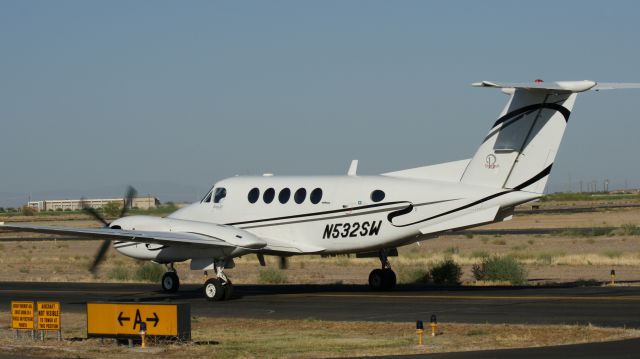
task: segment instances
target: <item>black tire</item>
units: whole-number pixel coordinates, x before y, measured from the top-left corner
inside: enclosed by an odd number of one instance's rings
[[[384,287],[384,274],[382,269],[375,269],[370,273],[369,278],[369,285],[370,289],[375,290],[382,290]]]
[[[166,272],[163,276],[161,281],[161,285],[164,292],[169,293],[173,293],[177,291],[178,291],[180,283],[179,284],[179,279],[178,275],[174,272]]]
[[[390,269],[384,269],[383,272],[383,288],[387,290],[393,289],[396,285],[397,284],[397,280],[396,275],[394,271]]]
[[[205,282],[204,287],[204,294],[207,300],[212,301],[219,301],[224,299],[224,290],[222,285],[220,281],[216,278],[210,278]]]
[[[229,279],[225,285],[223,285],[224,295],[224,300],[228,300],[232,298],[234,289],[231,281]]]

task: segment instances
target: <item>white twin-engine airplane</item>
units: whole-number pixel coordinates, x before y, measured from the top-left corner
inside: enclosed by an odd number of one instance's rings
[[[283,177],[268,175],[253,177],[232,177],[218,182],[201,201],[180,209],[164,218],[148,216],[127,216],[108,223],[91,208],[85,209],[105,224],[104,228],[94,229],[0,223],[2,229],[77,236],[104,240],[92,269],[102,260],[111,242],[118,251],[130,257],[166,264],[168,269],[162,280],[162,289],[170,293],[178,290],[180,281],[172,263],[191,260],[191,270],[215,270],[216,277],[205,281],[204,294],[208,300],[216,301],[230,298],[233,285],[223,270],[234,267],[234,257],[255,253],[263,266],[265,254],[284,258],[295,255],[355,253],[359,256],[378,256],[382,266],[369,274],[369,284],[374,290],[389,289],[395,286],[396,278],[387,257],[397,254],[397,247],[436,237],[440,233],[511,219],[515,206],[538,198],[542,195],[578,93],[585,91],[624,88],[640,88],[640,84],[597,83],[592,81],[574,81],[547,83],[537,80],[532,84],[501,84],[484,81],[473,85],[478,87],[497,88],[510,95],[509,101],[472,158],[464,160],[369,176],[357,176],[357,161],[353,162],[346,176],[329,176]],[[135,194],[129,192],[122,214]]]

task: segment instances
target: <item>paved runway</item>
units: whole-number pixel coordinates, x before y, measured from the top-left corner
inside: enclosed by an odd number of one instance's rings
[[[84,311],[86,301],[174,301],[191,303],[192,313],[197,316],[284,319],[305,319],[413,322],[419,319],[428,320],[431,314],[436,314],[440,322],[555,324],[592,324],[604,326],[640,328],[640,287],[572,287],[500,288],[488,287],[434,288],[401,286],[393,292],[371,292],[364,286],[338,285],[286,285],[280,286],[236,285],[234,299],[228,301],[211,303],[202,298],[201,289],[198,285],[186,285],[177,293],[167,295],[158,290],[158,285],[83,283],[46,283],[4,282],[0,285],[0,306],[7,311],[11,300],[61,300],[64,311]]]

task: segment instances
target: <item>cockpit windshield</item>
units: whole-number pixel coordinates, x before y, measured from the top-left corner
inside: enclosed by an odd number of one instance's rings
[[[211,202],[212,194],[212,190],[210,190],[207,194],[201,201],[203,203],[207,203]]]
[[[219,188],[215,188],[213,192],[214,194],[214,198],[213,202],[216,203],[221,203],[221,201],[225,198],[227,193],[226,189],[222,187],[217,187]]]

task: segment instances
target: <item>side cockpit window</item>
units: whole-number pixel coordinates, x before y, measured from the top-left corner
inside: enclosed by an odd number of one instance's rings
[[[214,192],[210,191],[209,191],[207,195],[203,198],[201,202],[203,203],[207,203],[211,202],[212,194]]]
[[[215,188],[213,192],[214,193],[213,198],[213,203],[221,203],[222,200],[226,197],[227,193],[226,189],[222,187],[217,187],[219,188]]]

